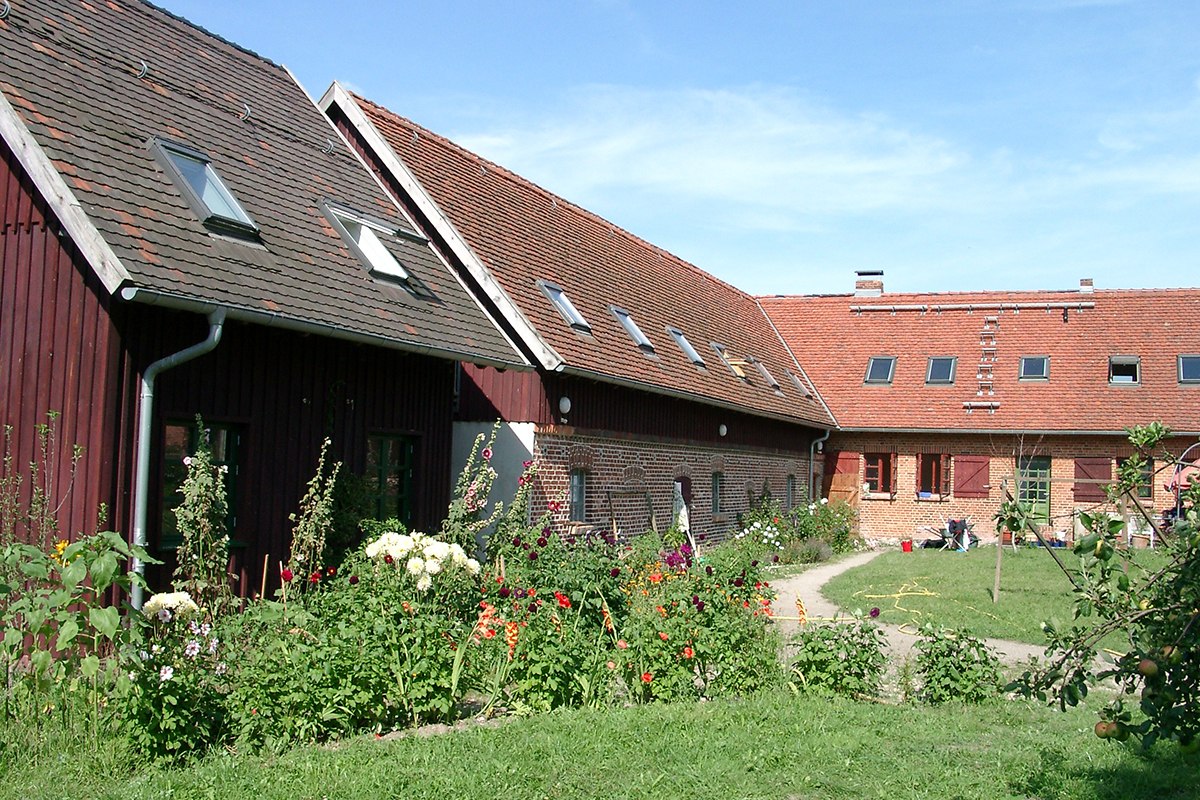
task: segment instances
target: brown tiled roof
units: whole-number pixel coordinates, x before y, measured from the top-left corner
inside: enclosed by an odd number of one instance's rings
[[[574,204],[416,124],[362,98],[355,98],[367,119],[456,230],[475,258],[484,265],[542,340],[565,362],[565,371],[732,407],[756,414],[829,426],[832,422],[819,399],[796,388],[785,371],[803,375],[753,297]],[[537,285],[544,280],[561,287],[592,328],[589,336],[570,328]],[[731,358],[761,361],[781,387],[773,392],[752,362],[743,367],[745,380],[736,377],[713,350],[712,342],[727,346]],[[609,309],[614,305],[627,311],[654,346],[655,357],[644,356]],[[707,364],[704,370],[693,365],[667,331],[668,326],[680,329]]]
[[[1179,384],[1177,359],[1180,354],[1200,354],[1200,289],[1004,292],[764,297],[759,300],[806,368],[843,429],[1093,431],[1115,433],[1130,425],[1160,421],[1183,433],[1200,431],[1200,384]],[[1110,356],[1140,357],[1139,385],[1109,384]],[[958,358],[954,385],[926,385],[927,359],[939,356]],[[896,356],[895,373],[891,385],[867,385],[864,380],[871,356]],[[1048,381],[1018,381],[1021,356],[1049,356]]]
[[[325,218],[320,202],[331,198],[409,232],[413,228],[284,68],[216,37],[153,6],[127,0],[101,2],[20,0],[0,26],[0,91],[73,195],[62,200],[66,207],[76,200],[119,261],[107,273],[92,259],[110,291],[133,288],[179,301],[230,306],[232,315],[371,341],[389,346],[513,365],[524,362],[430,245],[400,240],[394,247],[404,265],[433,291],[438,300],[419,300],[397,286],[373,280]],[[204,152],[261,230],[261,247],[212,235],[201,223],[147,147],[155,135],[184,143]],[[23,159],[38,158],[37,148],[17,148]]]

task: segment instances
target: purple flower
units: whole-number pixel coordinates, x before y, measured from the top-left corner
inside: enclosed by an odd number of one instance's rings
[[[537,546],[545,548],[548,544],[548,540],[544,536],[537,539]]]
[[[521,546],[522,542],[521,538],[518,536],[514,536],[512,540],[513,546],[517,547]]]
[[[481,455],[484,460],[490,460],[493,454],[491,448],[485,447],[482,451]]]
[[[780,559],[778,555],[774,555],[772,558],[772,563],[778,563]]]
[[[537,560],[538,556],[537,550],[536,552],[531,550],[528,554],[529,560],[533,561]]]
[[[694,605],[699,604],[700,600],[699,596],[694,594],[691,599],[692,604]]]
[[[704,611],[705,605],[704,601],[701,601],[696,604],[696,609],[700,612]]]
[[[758,566],[760,561],[756,560],[752,560],[751,563],[751,567],[753,568]]]
[[[869,613],[870,618],[874,619],[878,617],[881,613],[879,607],[873,607]]]
[[[615,567],[610,570],[610,577],[615,578],[620,577],[620,569]]]
[[[708,576],[712,576],[713,574],[713,569],[710,565],[705,567],[706,575]]]
[[[350,585],[356,585],[359,581],[358,575],[351,575],[348,580]]]
[[[537,601],[533,601],[528,604],[528,610],[531,612],[536,612],[537,608]]]
[[[744,584],[744,579],[740,577],[733,580],[733,587],[741,588]]]

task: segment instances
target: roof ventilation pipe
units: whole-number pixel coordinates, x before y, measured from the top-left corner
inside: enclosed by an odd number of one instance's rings
[[[137,437],[134,520],[133,525],[133,544],[143,548],[147,546],[146,523],[147,519],[150,460],[150,445],[152,434],[155,381],[159,374],[212,351],[220,343],[227,310],[221,306],[208,314],[209,332],[205,340],[156,361],[147,367],[142,376]],[[143,588],[136,582],[131,588],[131,604],[136,611],[141,609],[143,602]],[[145,564],[139,559],[133,558],[132,569],[140,576],[144,576]]]

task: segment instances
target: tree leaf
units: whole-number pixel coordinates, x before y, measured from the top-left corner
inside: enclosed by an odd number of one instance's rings
[[[119,624],[119,613],[116,607],[93,608],[89,612],[89,621],[94,628],[110,640],[114,638]]]

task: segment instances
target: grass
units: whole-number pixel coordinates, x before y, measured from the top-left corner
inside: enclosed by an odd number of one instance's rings
[[[65,750],[47,761],[11,759],[12,772],[0,782],[0,798],[162,798],[372,798],[551,798],[572,799],[645,798],[886,798],[890,800],[965,798],[1036,798],[1050,800],[1194,797],[1197,760],[1163,744],[1146,759],[1127,746],[1098,740],[1091,733],[1095,710],[1055,711],[1021,702],[1001,701],[982,707],[910,707],[797,697],[781,690],[748,700],[550,714],[452,734],[385,741],[362,738],[331,748],[302,748],[279,756],[255,757],[221,753],[180,769],[157,768],[133,774],[110,758],[94,763],[89,753]]]
[[[970,630],[976,636],[1006,639],[1036,644],[1045,642],[1040,623],[1049,619],[1065,624],[1073,619],[1073,586],[1044,548],[1004,548],[999,603],[992,602],[996,555],[995,547],[983,547],[966,553],[918,549],[911,553],[887,552],[834,578],[822,589],[826,597],[847,611],[877,607],[881,610],[879,622],[917,627],[926,622]],[[1067,568],[1077,567],[1078,559],[1068,550],[1057,550]],[[1139,557],[1154,561],[1158,555],[1139,551]]]

